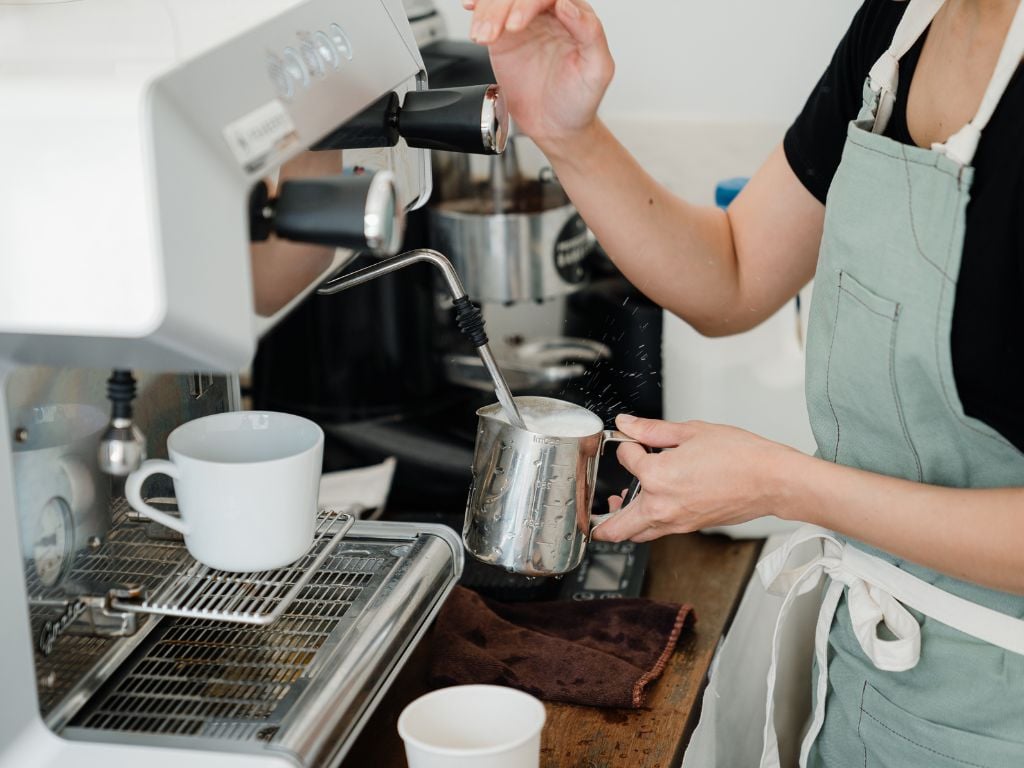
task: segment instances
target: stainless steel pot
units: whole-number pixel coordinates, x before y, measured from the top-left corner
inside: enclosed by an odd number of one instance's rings
[[[600,429],[601,421],[585,408],[564,401],[542,397],[516,397],[516,402],[529,425],[531,417],[578,413],[592,417],[598,426],[593,433],[578,437],[554,436],[515,427],[503,419],[498,403],[478,410],[479,424],[463,536],[466,549],[478,560],[529,576],[559,575],[571,571],[581,563],[594,524],[600,521],[591,517],[599,457],[608,442],[637,442],[619,432]]]
[[[550,299],[575,292],[588,280],[583,261],[596,244],[585,223],[555,182],[525,182],[518,187],[509,206],[496,209],[492,194],[483,189],[471,197],[445,202],[430,210],[431,238],[436,247],[449,255],[469,294],[479,301],[505,303]]]

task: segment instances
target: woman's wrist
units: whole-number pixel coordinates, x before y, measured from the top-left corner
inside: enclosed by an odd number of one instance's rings
[[[546,157],[556,168],[565,168],[577,173],[586,173],[588,161],[599,155],[598,149],[609,134],[603,123],[596,116],[592,121],[580,128],[553,136],[534,138],[536,144]]]
[[[818,465],[821,460],[791,448],[787,447],[777,454],[774,461],[770,463],[765,484],[770,501],[771,514],[781,519],[790,521],[820,524],[818,505],[812,502],[814,484],[819,481]]]

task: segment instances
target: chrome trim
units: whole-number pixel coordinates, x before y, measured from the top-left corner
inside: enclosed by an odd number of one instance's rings
[[[483,146],[489,151],[495,154],[500,154],[504,152],[509,134],[509,114],[505,98],[499,85],[490,85],[485,93],[481,114],[481,135]]]
[[[404,213],[399,203],[394,173],[382,170],[374,174],[367,193],[364,215],[364,234],[367,245],[373,252],[384,255],[393,255],[400,247],[404,231]]]

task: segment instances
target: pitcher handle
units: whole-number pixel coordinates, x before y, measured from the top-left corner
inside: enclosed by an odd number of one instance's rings
[[[601,450],[602,455],[606,444],[614,442],[619,443],[639,443],[639,441],[617,430],[606,430],[602,431]]]
[[[650,453],[651,449],[641,443],[618,430],[606,430],[602,432],[601,453],[603,453],[605,445],[612,442],[623,443],[638,443]],[[642,489],[638,478],[633,477],[623,497],[623,503],[620,509],[624,508],[634,501],[640,493]],[[604,515],[591,515],[591,532],[598,526],[605,522],[618,513],[610,512]]]

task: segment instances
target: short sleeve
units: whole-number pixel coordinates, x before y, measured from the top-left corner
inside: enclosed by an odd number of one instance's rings
[[[790,166],[803,185],[820,201],[824,203],[831,182],[840,162],[849,124],[857,115],[861,107],[863,84],[872,65],[888,47],[906,4],[892,0],[867,0],[857,13],[837,48],[830,63],[811,93],[803,109],[786,133],[783,144],[785,154]]]

